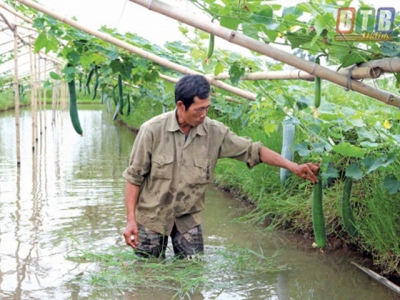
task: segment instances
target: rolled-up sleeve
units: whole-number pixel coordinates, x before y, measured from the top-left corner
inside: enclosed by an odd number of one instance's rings
[[[146,126],[142,126],[139,131],[136,137],[129,160],[129,164],[123,173],[123,177],[128,180],[132,184],[140,186],[143,182],[146,176],[150,172],[151,162],[152,144],[153,136],[150,130]]]
[[[220,150],[219,157],[222,158],[226,157],[233,158],[246,163],[249,168],[253,167],[260,163],[260,153],[262,146],[263,146],[261,142],[254,142],[248,137],[242,137],[237,135],[231,131],[227,128],[226,134],[224,136],[221,146]]]

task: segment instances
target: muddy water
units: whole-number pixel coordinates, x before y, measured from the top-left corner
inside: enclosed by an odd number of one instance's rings
[[[0,299],[171,299],[175,293],[168,290],[141,289],[135,292],[113,289],[103,290],[75,280],[88,268],[87,264],[66,259],[68,252],[80,245],[100,246],[113,245],[124,247],[122,235],[125,222],[124,193],[124,179],[120,176],[126,166],[134,137],[132,132],[113,124],[108,113],[99,108],[79,111],[84,134],[81,138],[73,130],[67,113],[57,113],[56,124],[51,126],[51,111],[47,112],[47,128],[38,140],[36,150],[32,152],[30,112],[25,110],[21,114],[21,166],[17,169],[14,119],[12,112],[0,113]],[[288,270],[275,273],[242,275],[247,284],[225,290],[200,290],[193,293],[191,299],[397,299],[394,293],[368,277],[352,265],[351,261],[361,262],[360,258],[354,257],[347,253],[320,253],[311,248],[310,242],[294,235],[278,232],[267,232],[233,221],[234,217],[244,213],[245,207],[226,193],[210,188],[207,196],[203,230],[205,235],[206,253],[212,253],[214,249],[228,245],[253,248],[267,256],[272,255],[278,251],[276,258],[278,264],[287,266]]]

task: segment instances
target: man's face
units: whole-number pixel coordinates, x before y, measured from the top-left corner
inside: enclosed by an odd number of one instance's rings
[[[202,124],[204,121],[211,103],[210,97],[209,97],[205,99],[201,99],[196,96],[194,99],[194,101],[190,107],[186,110],[186,109],[183,103],[181,101],[181,105],[178,105],[178,109],[181,109],[183,118],[184,118],[184,121],[193,127]]]

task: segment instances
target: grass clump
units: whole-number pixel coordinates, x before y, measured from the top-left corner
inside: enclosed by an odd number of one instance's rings
[[[205,291],[209,292],[229,290],[233,288],[238,289],[246,289],[248,284],[264,274],[286,270],[286,266],[277,265],[274,259],[277,253],[268,258],[261,252],[257,252],[249,248],[241,248],[234,245],[221,247],[206,247],[205,255],[193,260],[179,260],[172,257],[164,259],[145,259],[137,257],[131,249],[114,247],[101,251],[93,249],[74,249],[68,253],[67,259],[83,263],[96,263],[96,269],[86,272],[77,280],[79,284],[88,284],[98,288],[131,290],[148,289],[165,290],[174,293],[175,297],[188,297],[196,292]]]

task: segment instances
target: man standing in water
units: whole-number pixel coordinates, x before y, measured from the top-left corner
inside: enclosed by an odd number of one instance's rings
[[[310,163],[299,165],[286,159],[277,153],[265,147],[259,142],[253,142],[248,138],[238,136],[221,123],[206,116],[211,103],[210,96],[210,86],[205,77],[201,75],[184,75],[175,86],[175,95],[176,109],[150,119],[141,126],[134,143],[128,166],[123,175],[127,179],[125,195],[127,214],[127,223],[124,233],[125,243],[135,249],[137,254],[142,257],[164,257],[169,235],[171,237],[175,255],[180,258],[189,258],[204,251],[200,212],[204,209],[205,192],[207,185],[213,181],[213,174],[218,158],[230,157],[245,162],[250,169],[261,162],[274,166],[286,168],[301,178],[316,182],[319,165]]]

